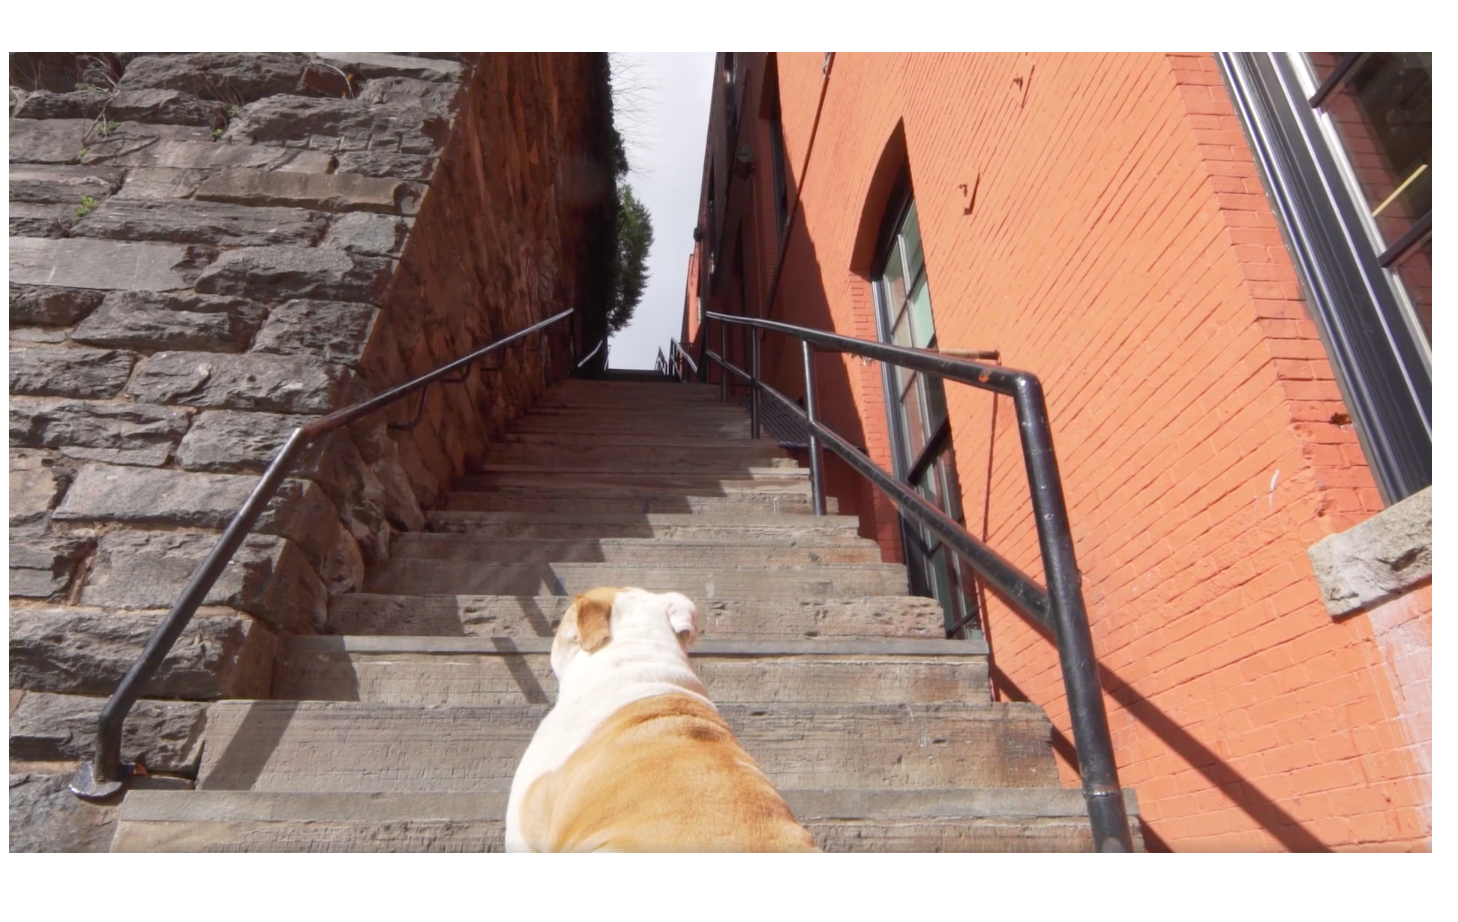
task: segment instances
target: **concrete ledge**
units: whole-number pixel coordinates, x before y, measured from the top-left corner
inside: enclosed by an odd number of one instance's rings
[[[702,640],[692,649],[691,656],[721,657],[850,656],[894,657],[963,656],[985,656],[989,650],[982,640],[902,639],[878,639],[780,640]],[[553,639],[549,637],[486,637],[480,636],[446,637],[302,635],[283,638],[284,646],[293,651],[322,653],[454,655],[541,655],[550,653]]]
[[[1308,553],[1328,611],[1334,617],[1349,615],[1398,596],[1432,576],[1432,488],[1428,487],[1397,503],[1346,531],[1326,537],[1309,549]]]

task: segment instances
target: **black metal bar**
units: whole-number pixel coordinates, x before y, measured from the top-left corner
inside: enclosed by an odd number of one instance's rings
[[[987,365],[933,351],[898,346],[847,337],[774,321],[705,312],[707,317],[725,322],[743,324],[789,335],[832,350],[878,360],[1009,396],[1016,395],[1018,376],[1028,374],[1005,366]]]
[[[1042,384],[1032,375],[1024,375],[1014,399],[1060,659],[1082,784],[1097,851],[1133,851],[1098,674],[1091,632],[1081,590],[1081,583]]]
[[[694,361],[688,351],[678,342],[674,342],[673,345],[682,359],[688,366],[696,377],[698,373],[698,366]]]
[[[373,398],[331,414],[294,430],[191,580],[103,708],[98,719],[97,750],[92,762],[84,763],[68,785],[74,794],[85,799],[104,799],[119,792],[133,769],[122,762],[121,751],[125,718],[178,639],[286,477],[304,448],[321,436],[341,428],[404,397],[468,368],[472,362],[573,314],[571,308]]]
[[[1430,211],[1419,219],[1402,236],[1380,255],[1379,262],[1383,268],[1389,268],[1406,254],[1407,250],[1431,232],[1432,226],[1432,212]]]
[[[727,362],[728,355],[727,346],[727,326],[721,319],[720,328],[720,354],[723,360]],[[724,375],[721,368],[721,402],[728,402],[729,389],[728,376]]]
[[[810,426],[809,450],[811,473],[812,500],[814,515],[825,516],[825,503],[821,441],[818,435],[818,418],[816,402],[814,364],[814,347],[809,343],[801,340],[804,375],[806,414]]]
[[[750,403],[751,419],[751,439],[759,439],[761,434],[760,419],[760,393],[758,387],[760,372],[760,348],[759,331],[751,329]]]
[[[1344,55],[1337,63],[1315,92],[1309,99],[1309,104],[1314,108],[1322,106],[1327,99],[1347,78],[1361,61],[1369,53],[1352,52]]]
[[[1064,497],[1041,383],[1033,374],[999,366],[987,366],[942,354],[849,338],[777,322],[709,313],[715,319],[783,333],[800,338],[806,371],[807,406],[804,410],[755,376],[751,381],[804,419],[814,444],[820,440],[889,497],[908,515],[927,527],[972,566],[1020,612],[1051,633],[1058,650],[1083,785],[1096,851],[1132,851],[1132,840],[1115,761]],[[1014,397],[1047,588],[1047,592],[909,487],[886,472],[815,418],[811,344],[875,359]],[[723,368],[739,371],[713,355]]]

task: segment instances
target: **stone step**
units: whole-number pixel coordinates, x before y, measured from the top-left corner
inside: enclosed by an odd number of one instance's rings
[[[720,598],[753,598],[792,601],[808,598],[850,598],[904,594],[907,590],[906,568],[896,564],[830,564],[772,569],[761,567],[708,567],[595,563],[551,563],[516,565],[472,565],[465,562],[394,558],[376,565],[366,579],[365,592],[410,595],[573,595],[603,586],[636,587],[658,592],[679,591],[699,601]]]
[[[656,447],[701,450],[706,452],[725,451],[736,453],[762,455],[767,458],[787,458],[787,453],[775,439],[726,438],[709,440],[649,432],[587,432],[565,431],[526,432],[508,431],[490,449],[494,452],[505,446],[556,446],[571,450],[587,450],[602,447]]]
[[[282,639],[274,670],[273,699],[322,700],[429,706],[535,704],[555,702],[558,687],[549,662],[550,638],[468,637],[301,636]],[[692,652],[692,663],[716,704],[773,702],[841,704],[988,703],[986,645],[980,642],[952,640],[768,641],[702,640]]]
[[[742,409],[734,403],[721,403],[717,389],[712,394],[672,392],[661,394],[606,393],[599,391],[569,391],[551,390],[532,405],[530,409],[621,409],[638,410],[646,408],[657,408],[668,414],[683,409],[693,410],[702,409],[737,410],[742,413]]]
[[[501,852],[507,792],[416,794],[269,793],[234,791],[168,791],[132,790],[120,806],[112,852]],[[783,791],[792,812],[825,851],[906,852],[1061,852],[1092,851],[1084,798],[1078,789],[1050,787],[874,791],[812,789]],[[1125,803],[1132,820],[1139,815],[1133,790],[1125,790]],[[1142,850],[1138,821],[1134,821],[1136,845]]]
[[[522,537],[495,538],[433,533],[408,533],[395,536],[391,544],[391,557],[483,564],[516,565],[559,563],[611,563],[624,566],[649,566],[762,567],[776,569],[822,564],[881,563],[880,546],[867,539],[850,542],[823,543],[812,540],[790,539],[751,541],[743,540],[709,541],[621,538],[535,539]]]
[[[770,470],[797,469],[797,461],[773,446],[768,451],[757,446],[741,450],[706,441],[689,447],[606,445],[583,444],[570,446],[546,445],[499,444],[491,448],[485,471],[530,470],[622,471],[674,470],[700,472],[729,470]]]
[[[446,508],[452,511],[501,512],[579,512],[589,515],[656,514],[706,514],[762,517],[779,515],[800,516],[814,515],[809,490],[737,492],[726,495],[687,495],[670,491],[660,492],[644,489],[637,492],[596,490],[585,493],[579,488],[565,487],[558,489],[539,487],[522,491],[494,490],[487,492],[458,491],[447,497]],[[839,512],[836,497],[826,497],[826,510],[832,514]]]
[[[428,528],[433,532],[495,537],[550,539],[578,539],[585,535],[601,538],[629,538],[715,541],[730,540],[792,540],[803,543],[856,543],[862,540],[857,533],[859,519],[849,516],[746,517],[727,515],[594,515],[571,513],[503,513],[434,511],[427,513]]]
[[[730,598],[711,600],[695,597],[705,639],[757,639],[762,640],[884,638],[942,638],[944,617],[938,602],[929,598],[899,595],[832,599],[805,598],[784,600]],[[338,596],[330,601],[328,628],[332,634],[357,635],[510,636],[520,638],[550,638],[573,597],[569,596],[417,595],[410,596],[361,593]]]
[[[732,470],[722,469],[702,470],[679,467],[675,473],[660,470],[643,472],[628,466],[597,468],[575,463],[569,458],[560,457],[552,464],[514,465],[483,464],[479,471],[456,479],[454,489],[467,491],[504,490],[575,487],[584,491],[603,492],[653,492],[712,496],[740,492],[809,492],[809,469],[795,466],[751,467]]]
[[[424,707],[324,701],[234,701],[213,702],[207,709],[207,735],[198,776],[198,789],[315,793],[411,793],[505,791],[530,740],[547,709],[547,705]],[[1059,782],[1049,742],[1051,726],[1040,708],[1033,704],[821,705],[765,703],[724,705],[719,709],[743,746],[779,789],[814,788],[895,789],[971,787],[1057,787]]]
[[[518,433],[550,433],[563,432],[593,435],[605,435],[638,432],[651,433],[657,437],[696,440],[714,440],[727,439],[750,440],[751,426],[749,418],[743,415],[708,418],[665,417],[654,414],[640,414],[631,418],[600,412],[526,414],[511,422],[510,431]]]

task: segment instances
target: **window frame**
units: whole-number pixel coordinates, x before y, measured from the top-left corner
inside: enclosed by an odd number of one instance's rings
[[[1338,147],[1334,149],[1311,102],[1326,85],[1311,87],[1291,57],[1291,53],[1220,53],[1216,57],[1298,274],[1310,313],[1316,324],[1364,452],[1385,503],[1392,504],[1432,484],[1431,351],[1420,331],[1414,333],[1413,310],[1400,284],[1382,264],[1368,228],[1369,215],[1354,199]]]

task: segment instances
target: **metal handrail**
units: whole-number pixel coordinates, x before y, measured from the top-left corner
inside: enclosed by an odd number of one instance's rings
[[[450,376],[495,351],[571,316],[573,309],[567,309],[395,388],[295,429],[279,451],[240,510],[229,523],[215,547],[196,571],[169,613],[150,638],[140,658],[130,667],[99,716],[96,754],[91,762],[84,763],[68,785],[73,794],[88,800],[106,799],[121,790],[134,768],[122,762],[121,753],[124,719],[140,696],[143,686],[151,679],[295,463],[301,452],[312,442]]]
[[[688,366],[693,375],[697,376],[700,368],[680,342],[671,340],[670,344]]]
[[[827,446],[896,503],[903,512],[931,530],[1009,600],[1013,608],[1052,638],[1058,651],[1084,794],[1097,851],[1132,851],[1132,839],[1117,772],[1088,621],[1042,385],[1033,374],[998,365],[987,365],[942,353],[853,338],[781,322],[708,312],[705,318],[720,322],[720,352],[708,349],[706,328],[704,355],[721,366],[721,397],[727,401],[728,371],[750,383],[752,428],[757,436],[760,392],[770,395],[803,421],[810,435],[812,498],[816,515],[825,514],[822,446]],[[1047,589],[870,459],[819,420],[815,394],[814,347],[872,359],[1011,397],[1015,405]],[[751,369],[745,372],[727,359],[729,323],[799,338],[805,379],[804,408],[759,379],[760,336],[751,336]]]

